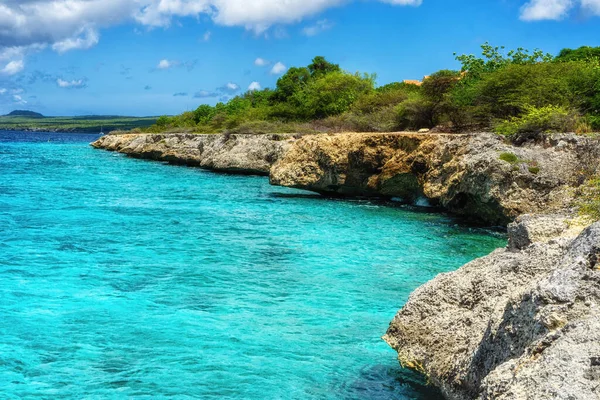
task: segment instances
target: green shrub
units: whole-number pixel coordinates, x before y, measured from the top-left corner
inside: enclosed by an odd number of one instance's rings
[[[153,126],[143,129],[149,132],[181,130],[208,133],[237,130],[251,132],[302,126],[307,130],[342,131],[371,131],[375,132],[443,126],[454,131],[481,131],[493,128],[499,133],[510,136],[515,143],[540,138],[545,132],[564,131],[587,133],[593,130],[600,131],[600,62],[596,56],[600,50],[596,48],[565,49],[556,59],[538,50],[530,52],[521,48],[505,53],[503,47],[493,47],[486,43],[482,47],[482,56],[467,55],[457,56],[462,65],[462,72],[447,70],[435,72],[419,86],[396,82],[375,88],[375,75],[350,74],[322,57],[315,57],[307,67],[292,67],[278,80],[275,90],[250,91],[215,105],[200,105],[196,110],[172,117],[166,116],[160,117]]]
[[[408,99],[402,102],[397,108],[397,115],[398,127],[401,129],[412,129],[431,128],[434,126],[435,108],[433,104],[427,100],[419,93],[415,93],[410,95]]]
[[[519,161],[518,157],[514,154],[512,153],[504,152],[500,154],[499,158],[500,160],[505,161],[512,164],[516,163]]]
[[[583,46],[577,49],[571,49],[567,48],[560,51],[559,55],[555,59],[555,61],[567,62],[572,61],[585,61],[600,62],[600,47]]]
[[[293,96],[293,101],[301,111],[301,115],[306,119],[322,118],[343,113],[348,110],[351,106],[360,96],[373,90],[374,82],[370,77],[342,72],[332,72],[309,82],[304,89]]]
[[[592,92],[589,88],[594,86],[593,82],[600,76],[596,76],[596,72],[583,63],[545,63],[547,64],[523,65],[510,65],[502,69],[484,76],[481,81],[475,83],[474,103],[479,106],[483,106],[495,118],[507,118],[520,115],[532,106],[538,108],[551,105],[581,109],[585,113],[592,105]]]
[[[600,115],[588,115],[587,118],[588,123],[591,129],[595,131],[600,131]]]
[[[579,196],[579,210],[582,215],[587,216],[595,220],[600,220],[600,177],[594,177],[585,182],[585,184],[580,188],[581,192],[581,196]]]
[[[561,106],[546,106],[541,108],[533,107],[526,107],[526,113],[519,117],[515,117],[498,123],[495,128],[495,132],[506,136],[511,136],[521,142],[531,139],[535,139],[539,138],[541,134],[552,132],[573,132],[581,118],[576,113]]]
[[[536,166],[530,166],[528,169],[530,173],[535,174],[537,175],[540,171],[540,167]]]
[[[366,114],[376,112],[384,108],[391,106],[396,106],[408,98],[410,94],[418,92],[419,87],[415,85],[407,85],[402,83],[394,86],[389,85],[384,89],[379,88],[374,91],[369,91],[358,97],[356,101],[352,104],[351,111],[360,114]]]

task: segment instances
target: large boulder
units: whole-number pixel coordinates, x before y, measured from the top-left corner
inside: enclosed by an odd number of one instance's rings
[[[511,233],[531,232],[527,240],[511,238],[511,243],[519,243],[468,264],[454,272],[441,275],[414,292],[405,306],[394,318],[384,338],[397,352],[401,364],[427,375],[432,383],[441,388],[448,399],[600,399],[600,239],[600,222],[577,234],[582,229],[572,220],[570,225],[559,231],[553,228],[547,235],[541,235],[541,226],[549,226],[550,216],[543,216],[540,221],[533,217],[524,218],[512,229]],[[563,228],[564,216],[557,216],[556,226]]]

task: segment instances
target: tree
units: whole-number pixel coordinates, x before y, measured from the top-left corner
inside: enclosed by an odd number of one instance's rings
[[[548,62],[553,60],[553,56],[536,48],[531,55],[529,51],[523,48],[508,51],[506,55],[503,54],[504,46],[495,47],[486,42],[481,46],[482,52],[482,57],[478,57],[474,55],[458,55],[455,53],[456,60],[460,62],[462,66],[461,71],[468,72],[468,78],[479,79],[483,74],[496,71],[512,64],[527,65],[543,62]]]
[[[325,75],[330,73],[342,71],[339,65],[328,62],[323,56],[318,56],[313,59],[311,64],[307,67],[312,77],[317,77]]]
[[[215,108],[210,106],[211,105],[203,104],[198,107],[194,112],[194,121],[198,124],[205,124],[209,122],[215,114],[216,113]]]
[[[575,49],[566,48],[560,51],[559,55],[554,60],[564,62],[571,61],[590,61],[598,63],[600,62],[600,47],[581,46],[581,48]]]
[[[304,118],[322,118],[343,113],[349,109],[350,107],[360,96],[373,90],[374,83],[371,77],[337,71],[339,72],[331,72],[317,79],[311,80],[305,89],[294,96],[295,103],[301,108]]]
[[[272,103],[285,102],[298,92],[307,84],[311,77],[311,74],[308,68],[304,67],[300,68],[296,67],[292,67],[277,81],[276,88],[272,95]]]

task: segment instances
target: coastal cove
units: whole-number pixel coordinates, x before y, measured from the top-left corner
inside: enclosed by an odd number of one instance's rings
[[[509,245],[446,274],[440,274],[413,292],[408,301],[391,322],[383,339],[398,352],[399,364],[422,375],[448,399],[554,399],[591,398],[597,390],[597,378],[600,372],[596,354],[600,354],[600,323],[597,318],[600,281],[598,250],[600,246],[600,223],[596,223],[598,208],[600,146],[594,136],[569,133],[544,134],[533,140],[517,143],[492,133],[459,134],[393,133],[353,133],[298,135],[251,135],[226,133],[219,135],[161,134],[122,134],[104,136],[92,145],[97,148],[119,152],[134,157],[214,170],[269,175],[271,184],[337,197],[395,199],[407,203],[428,203],[487,225],[507,226]]]
[[[2,173],[0,216],[4,228],[0,234],[1,276],[2,353],[8,355],[0,368],[0,384],[9,396],[187,396],[209,398],[433,399],[437,394],[421,377],[400,367],[395,353],[381,338],[397,310],[403,306],[412,291],[439,274],[449,272],[506,244],[505,236],[486,230],[461,226],[455,218],[428,210],[372,201],[326,198],[296,189],[272,186],[265,177],[227,174],[144,161],[90,148],[93,135],[0,132],[0,166]],[[285,138],[268,151],[270,162],[284,154]],[[219,156],[210,159],[212,169],[240,173],[240,165],[219,167]],[[254,172],[265,168],[257,154],[253,154]]]

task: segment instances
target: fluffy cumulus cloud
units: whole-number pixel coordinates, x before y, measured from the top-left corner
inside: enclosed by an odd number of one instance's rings
[[[259,82],[254,81],[254,82],[251,83],[248,88],[248,91],[254,91],[261,90],[261,86]]]
[[[245,0],[1,0],[0,5],[0,52],[10,48],[17,52],[25,53],[49,47],[60,53],[78,49],[86,49],[94,46],[100,41],[100,29],[110,26],[132,21],[147,27],[168,27],[176,17],[197,17],[207,15],[217,24],[225,26],[241,26],[260,34],[274,24],[295,23],[307,17],[313,16],[328,8],[344,4],[348,0],[255,0],[251,1]],[[422,0],[378,0],[393,5],[419,5]],[[203,36],[204,41],[210,40],[210,31]]]
[[[162,70],[166,70],[178,65],[179,63],[176,61],[172,61],[165,59],[164,59],[160,61],[159,62],[156,68]]]
[[[287,68],[282,62],[278,62],[272,67],[271,72],[271,74],[275,75],[279,75],[283,73],[287,70]]]
[[[256,58],[255,62],[254,60],[254,65],[261,67],[263,67],[269,65],[269,61],[268,61],[264,59],[259,57],[260,58]]]
[[[573,9],[579,7],[583,15],[590,16],[600,16],[600,0],[530,0],[522,6],[520,18],[525,21],[552,20],[560,20],[568,16]]]
[[[23,60],[15,60],[7,63],[0,71],[1,74],[6,75],[14,75],[20,72],[24,69],[24,64]]]
[[[359,0],[148,0],[0,0],[0,61],[4,63],[0,70],[6,67],[8,62],[16,62],[15,67],[30,53],[49,48],[59,53],[93,47],[100,41],[102,29],[127,22],[133,22],[148,28],[170,26],[176,18],[206,16],[220,26],[241,26],[260,35],[274,25],[292,24],[317,15],[327,9]],[[577,7],[585,15],[600,15],[600,0],[524,0],[520,18],[526,20],[561,19]],[[330,24],[324,19],[304,28],[304,35],[314,35],[328,28]],[[371,0],[395,6],[419,6],[424,0]],[[206,32],[201,40],[210,41],[210,33]]]
[[[231,82],[230,82],[217,89],[218,92],[232,94],[236,93],[240,90],[240,86],[238,84]]]

